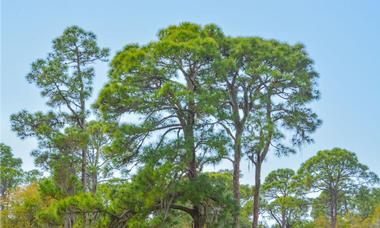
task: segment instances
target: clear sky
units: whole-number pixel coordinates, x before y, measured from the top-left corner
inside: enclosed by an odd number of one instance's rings
[[[23,109],[30,111],[45,110],[45,106],[37,88],[27,83],[25,76],[29,72],[31,63],[37,58],[45,57],[51,48],[51,41],[62,33],[65,28],[71,25],[78,25],[97,34],[100,46],[111,48],[113,54],[129,43],[146,43],[155,39],[158,29],[185,21],[203,24],[214,23],[220,26],[227,35],[238,36],[258,36],[286,41],[290,43],[301,42],[306,45],[308,53],[315,61],[315,68],[320,73],[319,87],[323,97],[312,106],[323,120],[323,125],[314,135],[315,143],[301,148],[298,154],[279,159],[270,156],[264,166],[264,176],[271,170],[282,167],[297,169],[302,161],[315,154],[318,150],[342,147],[357,153],[359,160],[380,175],[380,1],[376,0],[342,0],[338,1],[324,0],[313,1],[299,0],[278,1],[272,0],[248,1],[199,0],[185,1],[175,0],[129,1],[67,0],[61,1],[43,0],[2,0],[1,13],[1,141],[14,149],[15,156],[23,158],[23,166],[26,170],[33,168],[33,159],[29,154],[36,145],[35,140],[20,140],[10,129],[9,116]],[[94,98],[107,79],[107,64],[98,64],[96,68],[95,90]],[[249,165],[246,161],[243,165],[243,182],[252,184],[253,172],[249,169]],[[223,162],[218,168],[226,166]]]

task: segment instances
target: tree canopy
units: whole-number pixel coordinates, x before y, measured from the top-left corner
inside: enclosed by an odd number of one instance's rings
[[[109,66],[108,80],[97,97],[92,96],[95,63],[108,62],[109,49],[99,47],[95,34],[75,26],[67,27],[61,36],[53,40],[52,49],[44,59],[38,59],[32,63],[30,72],[26,77],[27,81],[36,86],[46,100],[47,112],[21,110],[10,117],[12,130],[21,138],[35,138],[39,144],[31,152],[38,170],[22,171],[22,160],[14,157],[9,146],[0,143],[1,227],[194,227],[269,227],[293,228],[310,227],[373,227],[380,223],[380,194],[378,177],[359,161],[355,153],[339,148],[320,151],[295,170],[284,168],[274,170],[266,176],[262,176],[262,167],[271,165],[270,153],[279,157],[296,153],[296,147],[313,142],[312,135],[322,123],[310,104],[319,99],[318,74],[314,68],[314,63],[303,44],[294,44],[256,37],[236,37],[225,35],[220,27],[213,24],[201,25],[186,22],[161,29],[157,35],[157,39],[146,44],[128,44],[113,56]],[[240,183],[241,163],[244,159],[254,166],[254,180],[247,184]],[[208,168],[219,164],[224,160],[231,162],[231,168],[210,172]],[[95,104],[88,103],[94,97]]]
[[[375,173],[369,171],[368,167],[360,163],[355,154],[347,150],[338,148],[333,148],[335,149],[319,151],[316,156],[312,157],[303,164],[298,172],[299,175],[304,179],[306,186],[313,190],[318,191],[323,193],[323,200],[327,200],[329,209],[328,215],[331,220],[331,227],[337,227],[337,219],[339,207],[344,203],[342,199],[354,195],[356,190],[362,186],[372,186],[380,181]]]

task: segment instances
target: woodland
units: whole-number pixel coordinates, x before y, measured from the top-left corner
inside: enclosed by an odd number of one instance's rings
[[[302,43],[291,44],[272,39],[227,36],[216,24],[201,25],[192,23],[182,23],[159,30],[156,39],[146,44],[128,44],[112,57],[108,48],[99,46],[95,34],[77,26],[68,27],[61,35],[53,40],[51,51],[31,64],[26,80],[39,91],[46,102],[46,110],[35,112],[21,110],[10,117],[12,129],[20,139],[33,138],[38,142],[38,147],[24,153],[31,152],[36,169],[27,171],[22,169],[22,160],[14,155],[11,147],[0,143],[0,223],[3,228],[30,227],[82,227],[141,228],[146,227],[209,228],[213,227],[254,228],[380,228],[380,192],[378,176],[358,160],[356,153],[339,147],[317,151],[296,170],[283,168],[273,170],[266,176],[261,175],[263,167],[270,167],[271,160],[268,154],[285,157],[296,153],[299,146],[313,143],[313,134],[323,123],[311,105],[319,100],[318,77],[313,60]],[[100,62],[109,62],[107,81],[96,98],[93,93],[94,65]],[[254,178],[249,184],[241,183],[243,161],[251,164]],[[216,171],[205,171],[207,167],[217,165],[226,160],[232,167]]]

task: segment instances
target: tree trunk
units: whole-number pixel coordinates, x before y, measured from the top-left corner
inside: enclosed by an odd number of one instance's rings
[[[84,84],[81,69],[80,52],[78,47],[76,46],[75,52],[76,54],[76,65],[77,77],[79,77],[80,83],[80,92],[79,96],[80,108],[79,119],[77,119],[77,125],[83,130],[85,130],[85,126],[86,118],[85,120],[86,108]],[[81,181],[83,186],[84,192],[86,192],[87,186],[87,176],[86,178],[87,172],[87,148],[83,148],[82,151],[81,158],[82,156],[81,171]]]
[[[91,188],[92,193],[93,193],[95,194],[97,190],[97,180],[98,182],[97,177],[98,175],[96,170],[92,175],[92,190]]]
[[[188,170],[188,176],[190,180],[191,181],[195,181],[197,177],[197,166],[195,149],[194,144],[195,140],[193,128],[193,125],[189,126],[185,126],[184,129],[185,144],[187,153],[189,153],[190,157],[189,165]],[[204,220],[202,215],[200,209],[199,205],[193,205],[193,227],[196,228],[202,228],[204,224],[203,220]]]
[[[75,223],[73,215],[70,213],[68,214],[70,215],[65,216],[64,223],[64,227],[67,228],[72,228],[74,223]]]
[[[273,130],[271,126],[273,122],[272,121],[271,112],[272,114],[272,106],[271,102],[268,102],[266,106],[266,117],[268,124],[267,123],[268,130],[268,134],[267,136],[263,135],[260,136],[267,138],[264,140],[266,141],[263,150],[260,152],[256,152],[255,173],[254,199],[253,206],[253,220],[252,227],[254,228],[258,228],[259,212],[260,202],[260,198],[261,176],[261,166],[269,150],[272,139],[273,134]],[[268,101],[272,100],[271,99],[271,91],[269,91],[268,94]]]
[[[336,192],[333,192],[332,194],[332,198],[330,206],[331,208],[331,228],[336,228],[337,222],[337,196]]]
[[[236,140],[235,141],[234,152],[233,173],[233,190],[236,209],[234,213],[234,226],[235,228],[239,228],[240,226],[240,171],[241,151],[241,134],[237,134]]]
[[[283,211],[281,216],[282,218],[281,224],[282,222],[281,227],[282,228],[286,228],[286,223],[287,225],[285,213]]]
[[[88,149],[86,144],[86,147],[82,149],[82,153],[81,155],[82,159],[81,170],[81,180],[83,187],[84,192],[87,192],[88,187],[87,176],[87,163]],[[86,128],[85,123],[85,118],[83,118],[82,121],[82,128],[84,132]],[[81,111],[84,113],[85,113],[85,111]]]
[[[197,177],[197,165],[198,167],[196,156],[195,137],[194,133],[196,114],[195,116],[196,110],[196,103],[193,97],[188,104],[188,113],[185,118],[185,126],[182,122],[182,127],[184,132],[185,146],[186,151],[190,156],[190,158],[188,170],[188,174],[190,181],[195,181]],[[200,209],[200,204],[194,204],[193,207],[193,228],[200,228],[204,226],[204,217]],[[196,73],[192,73],[188,74],[184,73],[185,78],[187,83],[187,89],[195,94],[196,88],[195,81]]]
[[[254,193],[253,201],[254,199],[253,206],[253,219],[252,228],[258,228],[259,211],[260,203],[260,196],[261,178],[261,160],[259,156],[255,165],[255,180]]]
[[[85,149],[82,149],[82,158],[81,175],[81,180],[83,187],[84,192],[86,192],[87,186],[87,180],[86,175],[87,171],[86,166],[86,160],[87,154]]]
[[[337,220],[336,212],[334,212],[332,213],[331,222],[331,228],[336,228]]]
[[[200,219],[198,218],[193,218],[193,228],[201,228]]]
[[[200,210],[198,206],[194,206],[193,208],[194,212],[193,219],[193,228],[203,228],[204,226],[204,218],[200,212]]]
[[[241,150],[241,141],[244,125],[244,121],[241,120],[239,110],[238,94],[238,90],[236,86],[227,82],[228,86],[228,91],[230,96],[230,100],[231,106],[233,112],[232,114],[232,118],[234,125],[235,129],[234,140],[234,149],[233,172],[233,191],[235,204],[235,208],[233,216],[233,222],[235,228],[240,228],[240,172]]]
[[[81,83],[80,84],[80,98],[79,96],[80,104],[80,114],[78,122],[78,127],[80,127],[84,132],[86,128],[86,116],[85,118],[86,110],[86,103],[85,98],[84,83],[81,70],[80,54],[79,49],[80,48],[76,47],[76,63],[77,75],[80,79]],[[87,151],[88,149],[86,144],[86,147],[82,149],[82,153],[81,155],[82,159],[81,168],[81,180],[84,192],[87,192],[88,185],[87,182]],[[86,213],[84,213],[83,216],[84,223],[84,227],[87,228],[88,226],[88,217]]]
[[[85,192],[87,192],[87,175],[86,177],[87,173],[87,148],[83,148],[85,149],[82,149],[82,168],[81,166],[82,175],[81,182],[82,180],[83,190]],[[88,217],[86,213],[83,213],[84,227],[85,228],[89,227],[89,221]]]
[[[92,173],[92,192],[95,194],[97,190],[98,174],[98,169],[100,169],[100,167],[98,166],[100,154],[100,146],[97,146],[96,151],[94,166],[95,168]]]

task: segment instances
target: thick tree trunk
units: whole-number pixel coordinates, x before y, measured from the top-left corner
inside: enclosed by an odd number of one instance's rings
[[[286,215],[282,214],[282,219],[281,223],[282,221],[281,228],[286,228],[286,221],[285,216]]]
[[[259,157],[257,160],[257,162],[255,165],[255,180],[254,193],[253,201],[254,199],[253,206],[253,219],[252,228],[258,228],[259,213],[260,201],[260,196],[261,178],[261,162]]]
[[[331,225],[331,228],[336,228],[337,224],[337,195],[334,191],[332,194],[332,198],[330,206]]]
[[[190,157],[189,158],[188,176],[191,181],[195,181],[197,177],[197,169],[198,167],[196,154],[195,141],[194,128],[195,130],[196,108],[196,103],[194,99],[189,101],[188,108],[188,113],[185,118],[186,119],[185,123],[186,124],[182,123],[182,127],[184,132],[185,148],[187,152]],[[195,204],[193,207],[193,228],[202,228],[204,225],[204,215],[203,217],[200,207],[202,206],[199,204]],[[184,73],[187,84],[187,89],[194,93],[195,93],[196,89],[195,81],[196,73],[188,74]]]
[[[239,156],[235,156],[234,164],[233,177],[233,184],[234,198],[236,206],[236,210],[234,216],[234,226],[235,228],[239,228],[240,226],[240,179],[240,155],[238,159],[237,158],[235,158]]]
[[[281,221],[282,225],[281,223],[281,228],[286,228],[287,227],[287,223],[286,214],[285,210],[282,210],[281,217]]]
[[[204,222],[205,224],[204,218],[200,212],[200,210],[198,206],[194,206],[193,211],[194,209],[193,224],[193,228],[203,228],[204,226]]]
[[[234,226],[235,228],[239,228],[240,226],[240,171],[241,151],[241,135],[239,134],[238,133],[235,141],[234,152],[233,173],[233,188],[234,198],[236,206],[236,210],[234,216]]]
[[[333,212],[331,220],[331,226],[332,228],[336,228],[337,223],[337,219],[336,212]]]
[[[185,143],[187,151],[191,157],[190,156],[189,169],[188,176],[191,181],[195,181],[197,177],[197,166],[195,149],[194,144],[195,140],[194,137],[193,126],[186,126],[184,129]],[[193,222],[193,227],[196,228],[201,228],[205,225],[203,221],[204,219],[200,209],[200,205],[193,205],[193,216],[192,214]]]
[[[93,173],[92,180],[92,186],[91,190],[93,194],[94,193],[95,194],[97,190],[97,181],[98,181],[97,179],[98,175],[96,171]]]
[[[202,227],[200,223],[200,219],[195,217],[193,219],[193,228],[201,228]]]

